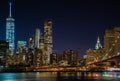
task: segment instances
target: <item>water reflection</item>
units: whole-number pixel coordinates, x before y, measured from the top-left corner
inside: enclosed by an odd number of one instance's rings
[[[72,80],[76,81],[77,80],[82,80],[80,81],[85,80],[83,81],[87,80],[86,81],[90,80],[99,81],[120,81],[120,72],[28,72],[26,73],[0,73],[0,81],[64,81],[62,80],[68,81]]]
[[[10,73],[1,73],[0,76],[0,81],[19,81],[15,78],[17,77],[16,74]]]

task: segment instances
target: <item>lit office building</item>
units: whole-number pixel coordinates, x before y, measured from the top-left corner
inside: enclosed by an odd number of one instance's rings
[[[52,21],[50,20],[46,20],[44,24],[44,38],[45,50],[46,52],[44,54],[45,58],[44,56],[45,62],[45,64],[49,64],[50,62],[50,54],[52,54],[53,45],[52,42]]]
[[[56,52],[52,52],[54,53],[50,54],[50,64],[57,64],[57,53]]]
[[[42,54],[43,54],[41,49],[37,49],[35,50],[34,61],[34,65],[39,66],[43,64],[42,59]]]
[[[43,52],[45,48],[45,47],[43,34],[41,32],[40,37],[40,48]]]
[[[29,54],[33,54],[34,55],[35,48],[34,50],[35,46],[34,36],[33,36],[29,38],[29,45],[28,52]]]
[[[46,58],[45,53],[46,53],[45,49],[44,38],[43,34],[41,32],[40,36],[41,34],[40,39],[40,49],[42,52],[42,64],[44,64],[45,66],[46,62]]]
[[[106,52],[106,57],[111,57],[116,54],[116,55],[119,54],[120,54],[120,27],[116,27],[113,29],[107,29],[105,30],[104,41],[104,45]],[[109,55],[107,55],[108,52]]]
[[[9,16],[10,17],[6,18],[6,41],[9,42],[9,54],[12,55],[14,54],[15,46],[15,35],[14,37],[15,31],[15,24],[14,23],[15,19],[13,18],[12,17],[11,7],[12,3],[9,3],[10,9]]]
[[[1,40],[0,43],[0,66],[5,64],[5,61],[8,54],[9,44],[8,42],[4,41]]]
[[[33,35],[30,39],[29,37],[29,47],[30,49],[34,49],[35,46],[34,41],[34,37]]]
[[[36,28],[35,39],[35,48],[38,48],[39,50],[40,46],[40,29],[38,28]]]
[[[27,43],[26,41],[18,41],[17,46],[17,51],[19,54],[22,53],[23,53],[23,54],[27,52],[27,51],[26,47]]]
[[[102,61],[100,60],[104,57],[102,57],[105,52],[104,53],[104,48],[102,48],[102,46],[100,42],[100,38],[98,36],[97,41],[97,42],[94,49],[90,49],[86,51],[86,55],[87,53],[86,58],[86,65],[91,64],[94,62]]]
[[[26,59],[26,65],[29,66],[33,65],[33,62],[34,56],[32,52],[28,51],[28,53],[26,55],[25,61]]]
[[[63,59],[63,55],[61,54],[57,54],[57,63],[60,63]]]
[[[78,60],[77,61],[78,57],[78,52],[75,50],[66,50],[64,51],[63,52],[63,60],[68,62],[69,65],[76,65]]]

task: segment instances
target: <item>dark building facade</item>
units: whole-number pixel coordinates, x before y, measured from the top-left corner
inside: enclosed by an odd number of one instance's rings
[[[42,57],[43,53],[41,49],[35,49],[34,61],[33,59],[34,63],[34,65],[38,66],[43,65],[42,59],[44,59]]]
[[[5,63],[6,58],[8,54],[9,44],[8,42],[4,41],[1,40],[0,43],[0,65],[4,65]]]
[[[68,62],[69,65],[76,65],[78,60],[78,52],[75,50],[66,50],[64,51],[63,52],[63,60]]]
[[[52,52],[54,53],[50,54],[50,64],[57,64],[57,53],[56,52]]]

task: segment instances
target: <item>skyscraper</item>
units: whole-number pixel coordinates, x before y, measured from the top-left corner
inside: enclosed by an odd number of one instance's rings
[[[6,57],[8,53],[8,47],[9,49],[8,42],[1,40],[0,41],[0,66],[5,65]]]
[[[6,41],[9,42],[9,54],[12,55],[14,54],[15,46],[15,34],[14,36],[15,30],[15,22],[14,24],[15,19],[13,17],[12,19],[12,14],[11,9],[12,3],[10,1],[9,6],[9,16],[10,17],[6,18]]]
[[[44,38],[42,32],[40,34],[40,49],[44,51],[45,46],[44,45]]]
[[[39,49],[40,47],[40,29],[38,28],[36,28],[35,37],[35,47]]]
[[[104,39],[104,46],[106,51],[109,55],[107,56],[110,56],[111,54],[111,56],[120,52],[119,49],[120,51],[120,27],[114,27],[114,29],[107,29],[105,30]]]
[[[76,50],[72,50],[68,49],[69,50],[64,50],[63,53],[63,60],[68,62],[69,65],[76,65],[77,63],[78,56],[78,52]]]
[[[95,49],[99,49],[102,48],[102,45],[101,45],[99,36],[98,35],[96,46],[95,44]]]
[[[22,54],[26,53],[26,48],[27,42],[25,41],[18,41],[17,46],[17,50],[19,54],[21,53]]]
[[[30,54],[34,54],[35,43],[34,39],[35,41],[35,37],[33,35],[30,39],[29,37],[29,50],[28,50]]]
[[[53,46],[52,41],[52,20],[46,20],[44,24],[44,41],[46,53],[45,54],[45,60],[46,64],[49,64],[50,62],[50,54],[52,54],[52,50]]]

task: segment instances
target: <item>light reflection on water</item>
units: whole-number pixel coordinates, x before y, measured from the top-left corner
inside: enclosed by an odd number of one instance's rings
[[[86,81],[90,80],[99,81],[120,81],[120,72],[27,72],[25,73],[0,73],[0,81],[64,81],[62,80],[68,81],[72,80],[76,81],[77,80],[82,80],[80,81],[85,80],[83,81],[87,80]]]

